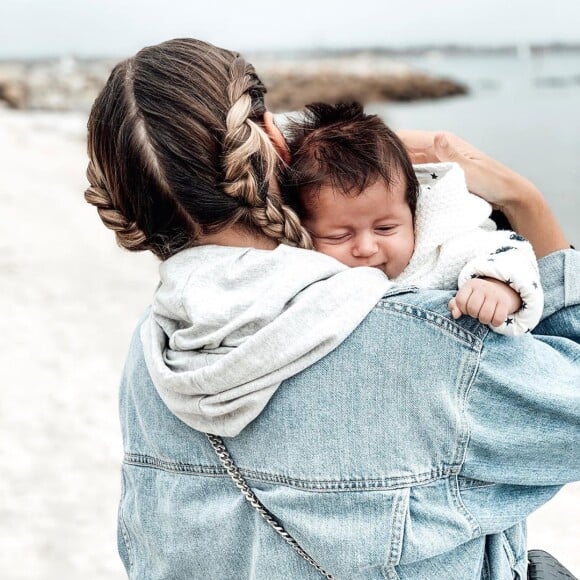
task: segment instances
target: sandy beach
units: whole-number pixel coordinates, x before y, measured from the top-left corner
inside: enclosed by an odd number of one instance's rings
[[[115,246],[113,234],[102,226],[94,208],[84,202],[86,156],[84,140],[85,115],[74,113],[43,113],[0,111],[0,295],[4,307],[0,337],[0,429],[1,433],[0,462],[4,469],[0,479],[0,576],[5,580],[121,579],[125,576],[116,552],[116,513],[119,491],[119,470],[122,453],[117,414],[117,387],[128,342],[137,318],[148,303],[157,281],[157,262],[151,255],[126,253]],[[576,574],[580,574],[580,554],[577,549],[580,532],[580,484],[569,486],[530,519],[530,547],[540,547],[553,553]]]

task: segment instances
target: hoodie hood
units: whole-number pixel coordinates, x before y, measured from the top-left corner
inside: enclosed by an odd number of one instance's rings
[[[235,436],[259,414],[283,380],[303,370],[336,348],[356,327],[392,285],[382,272],[373,268],[349,268],[329,256],[283,245],[272,251],[208,245],[183,250],[160,265],[161,282],[155,294],[150,314],[141,331],[148,370],[160,396],[175,415],[195,429],[223,436]]]

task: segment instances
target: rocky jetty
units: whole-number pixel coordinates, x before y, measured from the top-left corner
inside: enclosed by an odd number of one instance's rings
[[[407,75],[395,76],[379,76],[359,77],[343,74],[330,74],[311,76],[298,74],[282,75],[273,74],[264,79],[269,88],[267,97],[268,107],[275,111],[295,110],[310,102],[320,101],[327,102],[358,101],[362,103],[388,101],[410,101],[426,99],[435,99],[466,94],[466,87],[452,80],[435,78],[429,75],[420,73],[412,73]]]
[[[412,101],[426,99],[439,99],[468,93],[467,86],[454,80],[438,77],[414,70],[402,62],[365,53],[340,57],[333,57],[314,59],[252,59],[259,74],[268,88],[267,101],[269,108],[275,111],[283,111],[299,109],[307,103],[319,101],[327,102],[358,101],[363,103],[389,101]]]
[[[354,55],[314,58],[302,56],[269,58],[260,57],[250,58],[268,88],[267,104],[274,111],[283,111],[301,108],[306,103],[317,101],[333,102],[355,100],[365,103],[390,100],[401,101],[442,98],[467,93],[467,87],[455,81],[436,77],[413,70],[401,63],[387,58],[362,53]],[[116,61],[110,60],[79,60],[67,59],[26,62],[0,62],[0,106],[21,110],[88,111],[97,93],[104,84]]]

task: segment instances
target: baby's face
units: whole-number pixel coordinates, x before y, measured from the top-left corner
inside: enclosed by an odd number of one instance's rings
[[[404,179],[400,179],[389,189],[383,181],[379,180],[355,197],[346,196],[339,192],[335,192],[331,186],[323,186],[317,196],[307,203],[308,218],[302,220],[312,236],[316,249],[337,259],[348,266],[368,266],[380,268],[390,279],[396,278],[408,265],[414,250],[414,234],[412,213],[405,198],[406,186]]]

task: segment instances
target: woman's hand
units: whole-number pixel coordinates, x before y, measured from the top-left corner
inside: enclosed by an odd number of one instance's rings
[[[538,258],[558,250],[569,248],[569,243],[539,190],[527,179],[477,149],[452,133],[446,132],[412,131],[399,131],[398,134],[407,149],[413,163],[424,163],[446,161],[457,162],[464,170],[469,190],[491,203],[493,207],[502,211],[514,229],[530,241]]]
[[[494,208],[502,210],[511,204],[520,203],[524,197],[541,198],[541,194],[533,184],[514,171],[483,153],[470,144],[450,132],[400,131],[399,136],[405,145],[413,163],[425,163],[445,161],[451,161],[459,163],[465,172],[468,189],[489,202]]]

